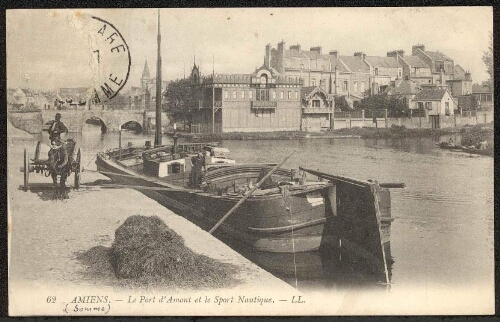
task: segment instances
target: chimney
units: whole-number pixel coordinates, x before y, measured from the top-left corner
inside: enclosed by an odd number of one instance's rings
[[[466,71],[465,76],[465,80],[468,81],[472,81],[471,73],[468,71]]]
[[[268,43],[266,46],[265,55],[265,59],[264,64],[266,67],[270,67],[271,65],[271,44]]]
[[[423,51],[424,53],[425,51],[425,46],[422,44],[418,44],[413,46],[412,47],[412,55],[416,55],[416,51],[419,49]]]
[[[301,50],[301,45],[297,44],[295,45],[293,45],[288,48],[291,50],[295,50],[299,52],[300,54]]]
[[[319,54],[323,53],[322,52],[322,48],[321,46],[317,46],[315,47],[311,47],[310,50],[312,52],[317,52]]]
[[[354,56],[357,57],[363,61],[365,61],[366,55],[365,53],[361,52],[356,52],[355,51]]]
[[[338,51],[336,50],[331,50],[329,53],[330,56],[334,56],[333,57],[336,61],[338,58]]]
[[[285,53],[284,49],[285,47],[285,43],[283,39],[282,41],[278,43],[277,47],[278,55],[277,60],[277,64],[276,69],[282,74],[284,74],[284,67]]]
[[[391,57],[396,58],[396,59],[398,62],[400,57],[401,59],[404,55],[404,50],[392,50],[394,51],[387,52],[387,57]]]

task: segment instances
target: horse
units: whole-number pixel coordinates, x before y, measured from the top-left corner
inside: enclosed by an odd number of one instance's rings
[[[69,157],[65,147],[61,144],[62,145],[53,145],[49,151],[48,155],[49,157],[48,162],[49,172],[52,178],[55,191],[55,198],[61,197],[67,199],[66,184],[66,180],[69,175],[71,170],[70,167]],[[60,182],[58,186],[57,177],[60,176]]]

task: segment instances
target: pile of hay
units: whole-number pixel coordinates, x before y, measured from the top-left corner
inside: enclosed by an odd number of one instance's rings
[[[110,248],[103,246],[96,246],[84,252],[80,252],[76,254],[76,258],[84,265],[88,266],[88,270],[87,275],[95,277],[109,277],[114,275],[113,269],[110,262]]]
[[[115,237],[110,254],[112,266],[118,278],[139,279],[144,281],[171,285],[177,287],[201,288],[206,287],[227,287],[235,284],[236,280],[232,276],[236,271],[236,267],[230,264],[220,262],[205,256],[197,254],[185,246],[183,239],[173,231],[157,216],[148,217],[139,215],[135,215],[128,218],[115,232]]]

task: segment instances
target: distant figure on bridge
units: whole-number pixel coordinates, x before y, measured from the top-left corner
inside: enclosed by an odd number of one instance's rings
[[[54,141],[59,140],[61,139],[61,135],[62,133],[67,134],[68,130],[66,126],[61,122],[61,115],[60,113],[56,113],[54,122],[52,124],[48,130],[49,135],[49,139],[51,142]]]

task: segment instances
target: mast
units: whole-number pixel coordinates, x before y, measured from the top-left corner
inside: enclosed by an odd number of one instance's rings
[[[215,96],[214,98],[215,90],[215,81],[214,74],[215,76],[214,69],[214,55],[213,58],[213,63],[212,82],[212,133],[215,133]]]
[[[158,8],[158,28],[157,43],[158,47],[157,58],[157,64],[156,87],[156,112],[155,140],[154,145],[158,147],[162,145],[162,138],[163,134],[162,134],[161,111],[161,100],[162,96],[161,89],[162,85],[161,60],[161,53],[160,49],[161,45],[160,20],[160,11]]]

